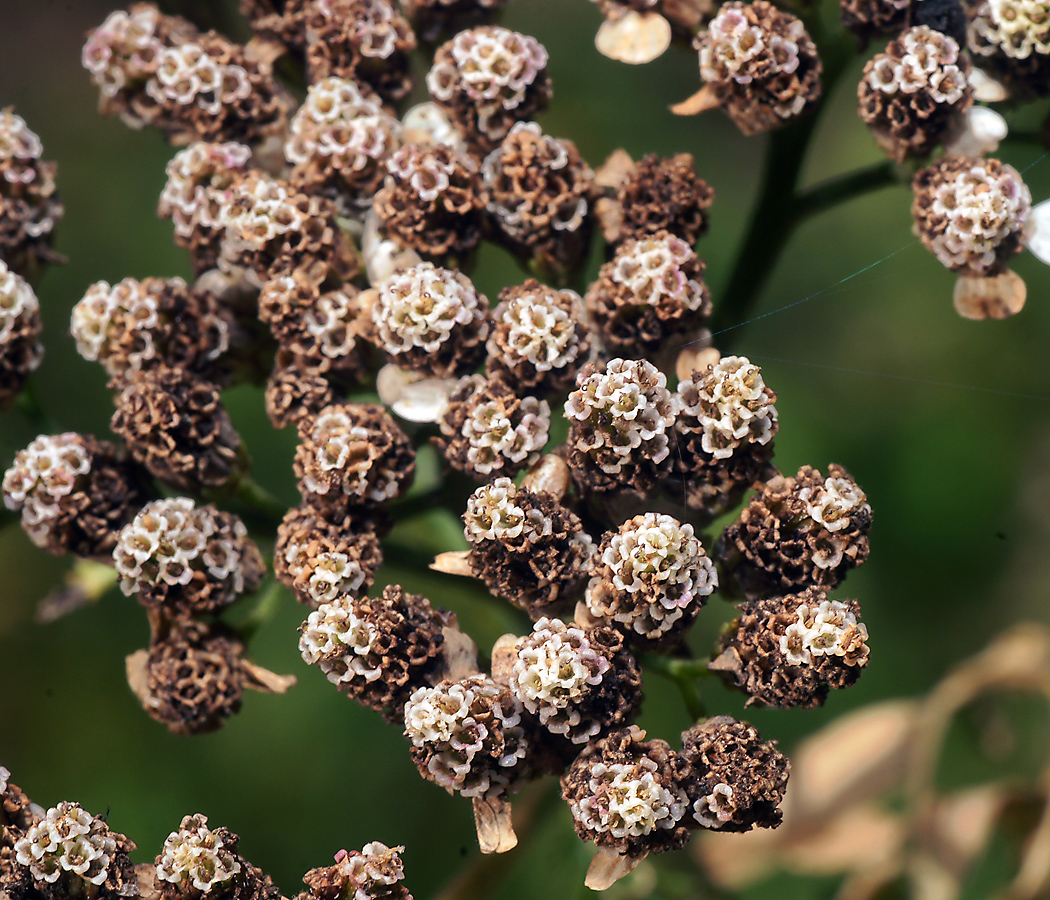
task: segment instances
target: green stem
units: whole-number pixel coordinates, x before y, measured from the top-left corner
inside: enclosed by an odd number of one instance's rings
[[[248,474],[244,474],[236,483],[229,495],[237,501],[265,518],[273,520],[278,523],[283,519],[289,508],[288,504],[280,500],[269,491],[257,482]]]
[[[887,161],[853,171],[840,177],[826,181],[797,195],[794,208],[794,215],[797,222],[851,199],[881,188],[893,185],[899,182],[898,170],[893,162]]]
[[[706,705],[703,699],[699,684],[700,680],[714,675],[703,661],[692,659],[682,659],[656,655],[646,655],[642,660],[643,669],[653,671],[671,681],[675,684],[689,713],[696,722],[707,717]]]
[[[31,425],[42,433],[53,433],[57,431],[55,424],[44,410],[36,390],[34,381],[30,378],[17,398],[15,406],[25,417]]]
[[[254,606],[237,628],[243,640],[248,641],[256,632],[270,621],[276,613],[284,599],[287,592],[284,586],[274,578],[258,591]]]

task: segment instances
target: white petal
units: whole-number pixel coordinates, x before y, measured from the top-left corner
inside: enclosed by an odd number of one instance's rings
[[[466,146],[461,133],[437,104],[432,102],[426,102],[414,106],[405,113],[402,119],[404,131],[403,139],[406,143],[432,141],[465,151]]]
[[[1028,250],[1044,263],[1050,265],[1050,199],[1035,205],[1031,210],[1027,223],[1027,237],[1025,243]]]
[[[378,372],[376,385],[378,394],[383,403],[387,404],[399,416],[408,421],[423,423],[436,422],[448,408],[450,395],[458,383],[458,379],[424,379],[416,373],[405,370],[389,363]]]
[[[1006,120],[997,112],[987,107],[973,107],[962,116],[958,127],[949,140],[945,142],[945,150],[948,155],[963,156],[982,156],[996,152],[1001,141],[1006,138],[1008,131]]]
[[[631,64],[644,64],[656,59],[666,51],[671,42],[671,26],[665,18],[656,12],[640,13],[636,11],[629,11],[617,18],[606,20],[599,29],[595,39],[595,44],[600,53],[612,59]]]
[[[368,279],[371,284],[377,285],[398,271],[420,264],[422,260],[415,251],[380,233],[378,217],[374,210],[370,210],[366,217],[361,246]]]
[[[1015,272],[1008,270],[1001,275],[987,278],[968,276],[959,276],[954,291],[954,306],[959,315],[972,320],[1003,319],[1018,313],[1024,306],[1026,298],[1026,284]]]
[[[1009,98],[1009,93],[1005,85],[982,70],[975,67],[972,68],[968,77],[968,81],[974,91],[974,100],[981,102],[1001,102]]]

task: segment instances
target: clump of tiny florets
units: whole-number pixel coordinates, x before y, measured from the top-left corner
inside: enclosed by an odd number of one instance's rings
[[[917,26],[907,30],[866,64],[858,90],[859,114],[888,156],[899,162],[908,157],[925,157],[947,137],[973,102],[972,89],[966,81],[970,66],[954,40],[926,26]]]
[[[38,368],[43,358],[43,346],[40,340],[42,329],[39,302],[33,289],[24,279],[9,268],[0,257],[0,413],[7,409],[24,387],[31,373]]]
[[[697,39],[701,77],[714,94],[716,100],[745,134],[752,134],[776,127],[812,108],[820,95],[821,62],[815,45],[801,20],[763,0],[750,3],[732,2],[723,4],[707,28]]]
[[[481,151],[489,152],[506,137],[515,123],[531,119],[548,105],[552,94],[550,78],[547,71],[547,52],[536,39],[496,26],[483,26],[463,31],[437,49],[433,65],[427,77],[427,85],[433,98],[462,130],[468,141]]]
[[[612,352],[643,351],[654,353],[663,347],[669,338],[696,331],[707,321],[713,305],[703,278],[705,266],[686,241],[663,231],[653,235],[622,243],[611,261],[602,266],[598,277],[586,294],[587,307],[605,346]]]
[[[986,0],[971,5],[967,38],[970,51],[976,63],[991,70],[994,74],[1007,82],[1012,94],[1020,98],[1045,96],[1050,93],[1050,4],[1045,0]]]
[[[573,291],[556,289],[541,284],[533,278],[520,285],[506,288],[500,292],[499,303],[492,313],[492,332],[487,345],[488,356],[486,364],[489,373],[496,374],[523,390],[534,389],[540,394],[564,389],[574,380],[576,372],[589,358],[591,351],[591,337],[586,320],[586,311],[582,299]]]
[[[295,900],[412,900],[412,896],[402,882],[404,875],[403,865],[399,853],[404,847],[390,848],[380,842],[370,842],[360,851],[340,851],[336,856],[334,865],[310,870],[302,879],[309,889],[301,893]]]
[[[483,295],[479,295],[468,278],[458,271],[439,268],[430,263],[422,263],[391,276],[380,285],[372,313],[376,342],[391,362],[429,377],[441,378],[465,374],[475,367],[485,354],[485,340],[489,334],[488,301]]]
[[[262,581],[265,568],[259,548],[248,538],[246,528],[238,517],[209,505],[198,507],[189,498],[171,498],[151,502],[120,532],[113,555],[122,591],[129,596],[133,594],[147,607],[164,609],[170,616],[198,615],[217,612],[232,603],[241,593],[255,590]]]
[[[301,627],[299,648],[305,662],[319,667],[329,681],[364,706],[382,713],[391,721],[402,718],[405,704],[416,690],[432,684],[441,677],[442,653],[445,645],[443,630],[453,619],[434,610],[428,600],[421,595],[407,593],[399,585],[388,585],[380,598],[363,598],[341,595],[319,606]]]
[[[529,741],[522,723],[522,705],[509,690],[483,674],[456,681],[444,681],[433,687],[421,687],[412,694],[405,708],[405,733],[412,745],[412,758],[423,777],[445,788],[448,792],[481,799],[501,796],[527,776],[530,767],[527,755]]]
[[[497,478],[490,484],[477,489],[470,497],[464,517],[466,539],[470,545],[469,561],[475,574],[484,581],[491,592],[526,610],[534,618],[569,610],[582,587],[595,553],[594,545],[578,517],[549,494],[516,487],[509,478]]]
[[[729,832],[746,832],[756,827],[776,828],[782,820],[780,805],[787,785],[789,766],[787,758],[778,751],[774,741],[763,742],[756,728],[727,716],[719,716],[697,724],[682,734],[682,756],[692,765],[694,781],[689,787],[692,827]]]
[[[576,481],[584,489],[600,492],[626,490],[646,493],[671,469],[669,437],[675,414],[673,398],[666,386],[666,376],[649,361],[615,358],[601,370],[589,363],[577,376],[577,389],[570,394],[565,404],[565,414],[570,424],[568,440],[570,466]]]
[[[946,157],[917,173],[912,184],[914,199],[912,211],[918,233],[923,243],[948,268],[960,274],[985,277],[1001,274],[1012,257],[1021,251],[1031,204],[1031,195],[1021,176],[1013,167],[991,158]]]
[[[667,482],[669,491],[685,491],[686,504],[712,518],[734,505],[745,491],[766,475],[773,452],[773,440],[778,428],[775,394],[764,383],[760,369],[745,358],[730,356],[680,382],[675,397],[677,412],[674,428],[677,450],[673,455],[674,479]]]
[[[850,569],[863,563],[868,558],[872,512],[863,491],[842,467],[831,464],[826,478],[809,466],[803,466],[795,477],[776,476],[765,483],[733,524],[727,527],[717,545],[716,556],[724,572],[749,599],[788,594],[809,587],[833,588],[840,583]]]
[[[543,617],[535,623],[532,634],[518,641],[509,687],[528,711],[551,733],[563,736],[573,744],[587,743],[591,738],[629,723],[641,701],[641,674],[635,660],[623,645],[623,638],[614,628],[586,628]]]
[[[663,514],[648,513],[630,519],[617,530],[606,535],[598,552],[600,563],[587,588],[586,603],[590,615],[619,627],[636,640],[668,642],[678,639],[719,584],[715,569],[690,525]]]
[[[166,838],[162,852],[155,861],[156,876],[160,881],[201,894],[219,893],[242,870],[240,860],[235,852],[237,837],[224,828],[213,829],[207,828],[207,817],[200,814],[184,817],[178,829]]]
[[[3,494],[6,507],[20,513],[22,526],[34,544],[56,555],[71,553],[77,556],[108,561],[121,528],[130,521],[146,501],[143,474],[113,445],[90,436],[68,432],[58,435],[40,436],[18,454],[3,478]]]
[[[36,270],[40,264],[57,261],[61,258],[51,250],[52,233],[64,210],[56,191],[55,181],[56,163],[42,160],[42,143],[22,118],[9,109],[0,110],[0,261],[15,272],[24,275]]]
[[[795,595],[769,598],[741,604],[739,617],[721,639],[720,655],[711,667],[749,696],[748,705],[812,708],[823,704],[830,689],[846,688],[856,682],[868,661],[867,628],[859,619],[859,604],[855,601],[830,601],[823,590],[812,588]]]
[[[276,366],[267,381],[265,391],[265,405],[268,417],[275,428],[281,429],[291,425],[297,426],[306,417],[314,416],[324,408],[336,402],[337,398],[333,387],[326,377],[310,367],[302,367],[295,360],[285,360],[283,365]]]

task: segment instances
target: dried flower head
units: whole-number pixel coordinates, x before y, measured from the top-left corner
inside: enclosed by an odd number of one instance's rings
[[[770,598],[742,604],[734,627],[723,635],[720,645],[721,654],[712,667],[749,696],[748,703],[785,708],[794,707],[812,708],[823,704],[830,689],[846,688],[856,682],[868,661],[867,628],[859,619],[859,606],[856,601],[832,601],[821,589],[811,588],[796,595]]]
[[[278,277],[264,284],[258,300],[258,317],[270,327],[281,351],[301,369],[309,369],[321,374],[330,373],[348,382],[354,381],[361,372],[362,366],[357,345],[359,323],[365,314],[357,289],[350,285],[323,292],[316,282],[298,273]]]
[[[510,384],[501,378],[474,375],[464,378],[450,396],[448,408],[440,420],[441,437],[435,439],[442,454],[452,467],[481,480],[495,474],[512,474],[535,463],[548,440],[551,422],[549,403],[532,396],[519,397]]]
[[[234,179],[222,195],[217,216],[225,225],[218,263],[219,268],[234,275],[242,275],[258,287],[276,277],[298,271],[319,284],[330,278],[337,281],[350,278],[357,272],[357,262],[350,240],[337,223],[335,206],[321,195],[306,195],[287,184],[255,170]]]
[[[945,157],[919,172],[912,182],[914,198],[912,211],[918,233],[923,243],[949,269],[962,274],[983,277],[1001,274],[1011,258],[1022,250],[1025,227],[1031,208],[1031,195],[1021,176],[1013,167],[991,158]]]
[[[623,645],[623,638],[615,629],[603,627],[588,629],[544,617],[535,622],[532,634],[519,641],[509,686],[528,712],[538,717],[540,724],[553,734],[562,735],[574,744],[587,743],[591,738],[629,723],[641,701],[641,674],[636,662]]]
[[[488,198],[477,162],[468,154],[445,144],[426,143],[404,145],[386,160],[387,176],[383,186],[375,196],[373,207],[383,231],[403,246],[430,258],[462,257],[474,249],[481,239],[484,212]]]
[[[679,638],[717,586],[717,575],[692,527],[665,514],[647,513],[628,520],[615,532],[606,535],[598,552],[600,563],[587,588],[586,603],[590,614],[647,641],[667,641]]]
[[[534,618],[571,609],[575,596],[582,588],[595,552],[594,544],[578,517],[549,494],[516,487],[509,478],[497,478],[490,484],[479,488],[470,496],[464,516],[465,535],[470,545],[469,561],[477,577],[481,578],[492,593],[526,610]]]
[[[42,160],[43,144],[22,118],[8,108],[0,110],[0,260],[16,273],[25,274],[42,264],[60,259],[51,249],[52,231],[65,210],[55,190],[56,163]]]
[[[180,490],[225,486],[240,477],[246,465],[246,455],[240,439],[222,402],[219,387],[182,369],[158,365],[154,368],[126,372],[126,381],[116,382],[115,411],[111,419],[111,430],[124,440],[131,455],[158,479]]]
[[[749,599],[786,594],[809,587],[833,588],[844,578],[848,570],[865,562],[869,551],[868,533],[873,513],[862,490],[842,467],[832,464],[827,479],[813,468],[804,465],[794,477],[776,476],[765,483],[733,524],[727,527],[717,545],[716,556],[724,570]]]
[[[89,436],[69,432],[52,436],[40,436],[18,454],[3,478],[3,494],[6,507],[20,513],[22,526],[34,544],[56,555],[68,553],[91,559],[108,559],[116,542],[118,531],[134,517],[146,500],[142,475],[115,446]]]
[[[609,352],[655,352],[664,346],[668,338],[697,330],[708,320],[712,306],[709,292],[702,279],[705,265],[685,241],[665,231],[620,244],[613,259],[602,266],[598,277],[585,296],[588,310]]]
[[[339,851],[334,865],[310,870],[303,879],[309,890],[300,894],[295,900],[412,900],[412,896],[401,882],[404,876],[403,865],[399,853],[404,847],[390,848],[380,842],[370,842],[360,851]]]
[[[569,462],[576,482],[586,490],[601,492],[628,490],[647,493],[671,468],[668,432],[674,423],[675,406],[663,373],[649,361],[616,358],[609,361],[602,370],[589,363],[577,376],[577,389],[568,395],[564,412],[571,425],[568,438]]]
[[[294,116],[284,150],[286,159],[293,167],[290,177],[293,186],[306,193],[321,191],[334,199],[346,213],[361,212],[370,205],[386,174],[385,162],[400,145],[401,124],[386,112],[378,100],[364,92],[355,82],[332,76],[310,85],[305,101]]]
[[[680,382],[675,397],[677,412],[674,428],[677,450],[673,457],[675,481],[667,482],[670,489],[684,486],[686,503],[709,517],[717,516],[736,503],[750,487],[766,473],[773,454],[773,439],[779,426],[775,405],[776,394],[766,387],[760,369],[744,357],[730,356]]]
[[[966,80],[970,67],[953,39],[926,26],[917,26],[907,30],[866,64],[858,89],[859,115],[887,154],[899,163],[908,157],[925,157],[947,137],[973,102],[972,89]]]
[[[189,288],[181,278],[148,278],[141,280],[126,278],[116,285],[101,281],[91,286],[72,311],[70,330],[81,356],[87,360],[100,362],[109,376],[121,376],[131,369],[143,369],[158,365],[173,367],[212,380],[220,380],[224,373],[218,361],[228,349],[234,325],[231,314],[209,293]]]
[[[251,152],[248,147],[237,143],[214,143],[194,142],[177,153],[166,166],[167,180],[158,203],[158,215],[173,222],[175,244],[189,250],[195,273],[199,274],[216,266],[226,228],[221,209],[225,191],[247,170]]]
[[[556,271],[570,269],[578,264],[587,249],[589,234],[589,201],[594,189],[594,173],[580,155],[574,143],[545,135],[535,122],[516,122],[496,149],[484,159],[482,173],[489,196],[487,208],[501,237],[514,252]]]
[[[31,286],[0,259],[0,412],[6,410],[25,386],[30,374],[38,368],[43,358],[43,346],[40,340],[42,324],[38,299]]]
[[[328,379],[311,367],[301,365],[298,361],[285,359],[285,364],[277,366],[267,380],[265,391],[265,404],[268,417],[275,428],[282,429],[290,425],[297,426],[304,418],[316,415],[322,409],[338,401],[336,393]]]
[[[15,864],[28,869],[39,895],[50,900],[74,896],[116,897],[137,896],[138,892],[129,854],[136,846],[123,835],[110,830],[102,817],[91,815],[76,803],[62,802],[32,823],[13,847]]]
[[[441,378],[465,374],[475,367],[485,354],[485,340],[489,333],[488,300],[478,294],[470,280],[459,271],[439,268],[430,263],[422,263],[395,274],[380,284],[372,313],[376,343],[392,362],[430,377]]]
[[[688,839],[688,798],[683,787],[690,774],[688,764],[662,740],[645,741],[645,732],[635,726],[614,732],[587,745],[561,778],[562,797],[570,807],[576,832],[581,838],[623,855],[635,857],[651,852],[658,853],[682,848]]]
[[[499,293],[499,303],[492,313],[493,327],[487,346],[488,356],[486,364],[488,373],[498,375],[523,390],[535,389],[539,394],[562,390],[574,381],[576,372],[591,355],[591,337],[586,320],[586,310],[582,300],[576,292],[548,287],[531,278],[523,284],[505,288]]]
[[[417,689],[430,685],[440,678],[444,640],[443,629],[453,620],[433,609],[429,601],[421,595],[407,593],[399,585],[388,585],[380,598],[354,598],[345,594],[320,605],[302,625],[299,649],[307,664],[318,666],[328,679],[346,694],[368,708],[383,713],[390,722],[403,718],[405,703]]]
[[[914,0],[839,0],[841,21],[864,45],[873,34],[898,34],[909,25],[913,12]]]
[[[402,0],[402,5],[413,22],[416,30],[423,40],[432,41],[442,32],[457,33],[467,28],[485,22],[507,5],[510,0]]]
[[[502,795],[527,776],[529,740],[522,722],[522,705],[509,690],[484,675],[474,675],[455,682],[447,680],[433,687],[420,687],[412,694],[405,707],[405,733],[412,745],[412,758],[423,777],[443,787],[449,792],[472,798],[488,798]]]
[[[294,467],[301,494],[315,502],[334,507],[376,507],[396,497],[410,484],[414,474],[415,454],[410,440],[383,407],[377,405],[342,403],[327,407],[315,416],[304,419],[299,426],[300,443],[295,454]]]
[[[756,827],[776,828],[783,818],[779,806],[785,793],[789,771],[788,759],[777,750],[775,741],[763,742],[756,728],[727,716],[719,716],[698,724],[682,734],[682,756],[692,765],[695,781],[689,789],[694,827],[730,832],[746,832]]]
[[[152,640],[145,665],[145,686],[143,707],[152,719],[167,726],[173,734],[200,734],[216,730],[241,709],[245,678],[242,666],[243,645],[233,634],[217,624],[186,620],[177,623],[162,636]],[[195,849],[192,843],[181,852],[168,859],[166,876],[158,870],[158,878],[177,883],[187,876],[196,889],[206,893],[226,880],[224,871],[219,866],[208,875],[214,857]],[[195,606],[193,612],[205,611]]]
[[[605,239],[612,246],[631,239],[637,240],[666,231],[683,240],[691,247],[707,232],[708,224],[707,210],[714,201],[715,192],[696,172],[692,154],[682,153],[664,159],[652,153],[632,165],[615,187],[615,196],[601,199],[596,206]]]
[[[259,548],[248,538],[246,528],[238,517],[209,505],[198,507],[189,498],[170,498],[150,502],[120,532],[112,555],[122,590],[128,596],[135,594],[146,607],[161,608],[173,616],[196,615],[216,612],[229,605],[243,592],[255,590],[262,581],[265,568]]]
[[[115,12],[89,34],[81,60],[101,90],[100,109],[103,114],[118,114],[132,126],[155,125],[174,143],[228,140],[255,144],[285,128],[292,99],[273,76],[272,58],[253,46],[239,46],[216,32],[199,33],[187,20],[160,14],[153,4],[137,3],[125,12]]]
[[[241,870],[241,861],[235,852],[237,837],[224,828],[213,829],[207,828],[207,817],[199,814],[184,817],[178,829],[166,838],[162,852],[156,859],[156,876],[159,880],[203,895],[220,892]]]
[[[529,120],[546,107],[552,95],[551,83],[547,68],[547,52],[536,39],[496,26],[483,26],[462,31],[438,49],[426,81],[430,94],[460,128],[470,143],[480,150],[488,152],[504,139],[516,122]]]
[[[714,92],[715,98],[744,134],[754,134],[780,125],[812,108],[821,94],[820,75],[822,68],[816,47],[800,18],[778,9],[766,0],[756,0],[752,3],[726,2],[695,42],[699,50],[701,78]]]
[[[1050,95],[1050,4],[1045,0],[985,0],[971,5],[967,38],[970,52],[975,55],[975,62],[1007,81],[1013,94],[1021,98]]]

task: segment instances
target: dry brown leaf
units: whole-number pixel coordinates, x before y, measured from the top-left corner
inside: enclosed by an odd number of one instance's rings
[[[702,113],[721,105],[721,101],[717,90],[713,85],[707,84],[694,94],[685,100],[670,107],[671,112],[680,116],[690,116]]]
[[[497,854],[509,851],[517,845],[518,840],[513,828],[510,802],[507,797],[485,798],[473,798],[473,810],[477,835],[481,852],[487,854]]]
[[[988,278],[960,276],[956,283],[953,294],[954,307],[959,315],[972,320],[1001,319],[1007,318],[1021,311],[1025,304],[1027,291],[1025,283],[1022,278],[1012,271],[1008,270],[1001,275]]]
[[[629,874],[645,859],[645,854],[635,857],[626,856],[604,848],[600,848],[592,860],[585,879],[585,886],[595,891],[604,891]]]

